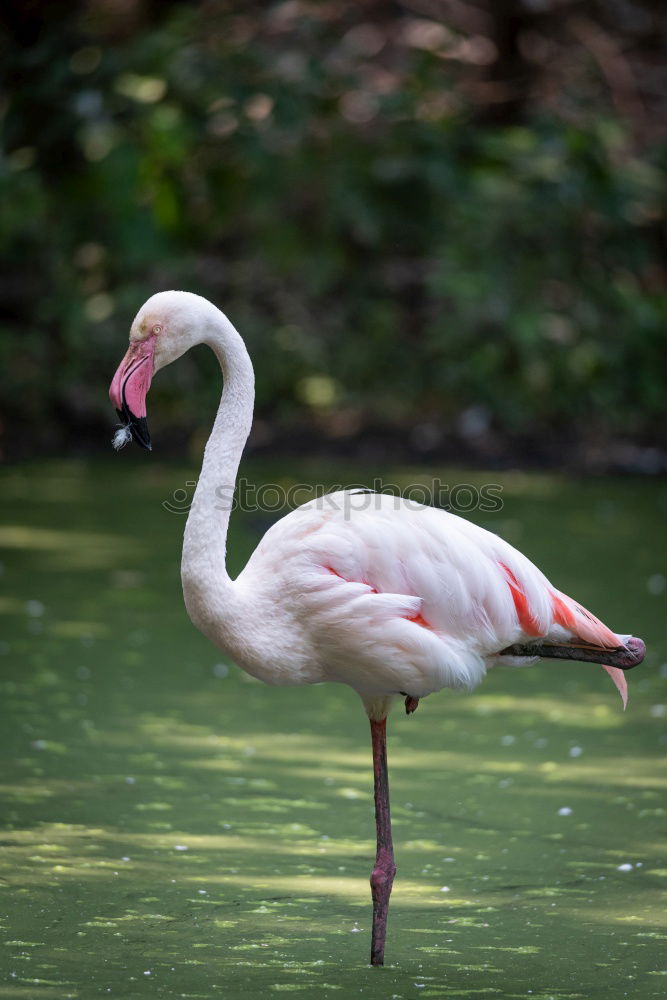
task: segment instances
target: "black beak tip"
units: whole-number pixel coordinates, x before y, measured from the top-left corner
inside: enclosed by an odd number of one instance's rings
[[[124,422],[129,427],[133,440],[145,450],[152,451],[152,445],[146,417],[137,417],[130,411],[128,406],[125,403],[122,410],[117,409],[116,411],[120,420]]]
[[[152,451],[152,446],[146,418],[144,417],[136,417],[132,416],[129,425],[132,436],[135,442],[148,451]]]

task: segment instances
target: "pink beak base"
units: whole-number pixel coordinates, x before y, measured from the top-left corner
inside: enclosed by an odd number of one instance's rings
[[[153,372],[153,360],[156,343],[156,335],[152,335],[145,340],[131,343],[113,378],[109,392],[110,399],[117,411],[122,409],[125,403],[134,417],[146,417],[146,396],[151,383]]]
[[[146,419],[146,396],[151,383],[154,367],[154,355],[156,343],[156,335],[151,335],[145,340],[131,343],[113,378],[109,391],[109,397],[121,420],[125,420],[135,441],[150,451],[151,446]]]

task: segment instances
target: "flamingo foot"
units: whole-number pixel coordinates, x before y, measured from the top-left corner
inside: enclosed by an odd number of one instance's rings
[[[377,854],[375,866],[370,877],[371,890],[373,903],[373,916],[370,965],[379,966],[384,965],[384,956],[389,900],[396,871],[392,849],[380,849]]]
[[[407,715],[414,713],[418,707],[419,703],[419,698],[411,696],[406,696],[405,701],[405,709]]]

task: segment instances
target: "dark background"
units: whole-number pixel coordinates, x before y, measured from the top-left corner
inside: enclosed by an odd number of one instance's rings
[[[82,454],[106,449],[114,417],[105,394],[138,307],[155,290],[176,287],[200,292],[221,305],[246,338],[258,373],[255,448],[456,459],[488,464],[525,463],[656,472],[665,466],[665,155],[667,84],[665,4],[641,0],[587,3],[552,0],[454,0],[191,3],[103,0],[74,3],[5,3],[2,56],[4,67],[0,311],[2,450],[8,459],[39,454]],[[159,378],[150,396],[153,431],[162,453],[200,451],[221,386],[214,360],[202,349]]]

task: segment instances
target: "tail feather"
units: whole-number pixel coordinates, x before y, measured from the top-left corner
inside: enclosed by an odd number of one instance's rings
[[[500,566],[503,572],[512,597],[518,623],[526,638],[500,651],[500,656],[526,661],[542,657],[600,663],[609,675],[620,695],[625,709],[628,701],[628,688],[624,672],[642,661],[645,651],[644,643],[635,637],[616,634],[587,609],[565,594],[554,589],[545,581],[547,589],[546,617],[536,613],[533,593],[533,604],[529,601],[525,588],[511,569],[501,561]],[[551,604],[551,620],[549,625],[548,600]],[[604,664],[604,659],[614,665]]]
[[[600,620],[581,605],[561,592],[554,591],[552,595],[552,604],[554,616],[554,623],[560,625],[573,633],[574,638],[604,649],[615,649],[622,645],[622,638],[613,632]]]
[[[603,668],[609,674],[621,697],[624,711],[626,709],[628,701],[628,686],[624,671],[621,669],[616,667],[612,667],[602,664]]]
[[[604,649],[613,649],[622,644],[622,638],[614,633],[599,619],[577,602],[560,592],[554,592],[552,599],[555,623],[573,631],[575,637]],[[624,711],[628,701],[628,687],[626,678],[623,670],[619,668],[602,664],[618,691],[622,700]]]

